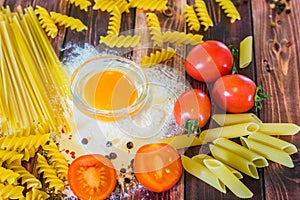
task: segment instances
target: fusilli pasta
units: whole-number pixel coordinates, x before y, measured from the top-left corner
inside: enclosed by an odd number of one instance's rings
[[[44,146],[43,149],[45,152],[46,157],[48,158],[49,162],[51,165],[56,171],[59,178],[62,179],[67,178],[68,170],[68,164],[64,156],[62,155],[57,146],[54,142],[50,142],[50,143]]]
[[[205,2],[202,0],[196,0],[194,6],[194,10],[195,10],[201,25],[205,26],[204,27],[204,31],[208,30],[208,28],[213,26],[214,25],[212,20],[208,12]]]
[[[169,47],[167,49],[163,49],[160,51],[157,50],[155,53],[151,53],[150,56],[146,56],[142,58],[141,57],[140,63],[141,61],[141,67],[146,68],[156,64],[158,64],[162,62],[166,61],[174,57],[176,54],[175,50]]]
[[[7,162],[5,163],[9,164],[13,162],[20,164],[21,164],[21,161],[24,155],[15,151],[11,151],[5,150],[0,149],[0,163]]]
[[[218,5],[223,9],[225,14],[226,14],[227,17],[231,18],[230,21],[232,23],[233,23],[237,20],[241,20],[240,15],[238,11],[234,5],[231,0],[217,0],[215,1],[220,4]]]
[[[47,193],[34,188],[30,191],[29,191],[25,194],[25,198],[19,199],[22,200],[45,200],[49,198],[50,197]]]
[[[136,35],[132,36],[127,36],[119,35],[121,36],[113,35],[110,35],[106,36],[101,36],[99,42],[105,44],[111,48],[116,47],[118,48],[123,47],[127,48],[128,47],[135,47],[139,45],[140,45],[140,36]]]
[[[92,3],[88,0],[68,0],[71,4],[75,4],[76,8],[77,7],[79,6],[80,10],[88,11],[88,7],[92,5]]]
[[[62,14],[54,12],[50,12],[51,18],[55,21],[53,22],[58,23],[59,26],[65,26],[66,28],[70,28],[71,30],[75,30],[74,29],[79,32],[79,31],[86,30],[89,28],[83,24],[80,19],[79,19]]]
[[[8,183],[10,185],[17,185],[17,181],[19,176],[20,176],[19,174],[9,169],[3,168],[4,167],[0,167],[0,182],[3,183]]]
[[[127,0],[94,0],[95,2],[95,3],[93,7],[94,10],[98,10],[112,12],[112,11],[116,6],[122,14],[124,12],[129,12],[130,3],[127,2]]]
[[[130,7],[135,7],[139,9],[155,11],[155,10],[164,11],[162,10],[167,10],[167,5],[168,1],[166,0],[130,0]]]
[[[108,25],[108,29],[107,33],[108,35],[112,34],[113,35],[118,35],[120,31],[121,19],[122,19],[121,14],[121,13],[118,8],[119,7],[115,7],[110,14],[109,22]]]
[[[38,153],[37,154],[37,161],[36,168],[38,172],[38,174],[42,174],[44,179],[45,179],[45,183],[49,185],[49,188],[53,188],[55,193],[56,193],[60,192],[64,190],[64,182],[60,179],[59,179],[55,170],[52,166],[49,165],[45,157],[42,155]]]
[[[184,10],[184,16],[189,28],[191,29],[189,30],[192,30],[199,31],[200,27],[200,23],[196,14],[192,6],[190,6],[186,4]]]
[[[151,40],[153,40],[155,45],[162,47],[163,45],[163,41],[161,29],[159,21],[157,15],[154,13],[147,13],[146,16],[147,17],[146,21],[150,31],[151,36]]]
[[[20,175],[18,181],[19,179],[22,185],[26,185],[26,188],[29,189],[38,188],[36,189],[42,188],[42,185],[39,179],[38,179],[26,169],[22,166],[18,164],[13,164],[15,163],[7,165],[7,168],[12,170]]]
[[[175,31],[171,32],[172,31],[165,31],[167,32],[163,32],[163,41],[166,42],[179,44],[183,44],[188,45],[188,44],[192,45],[196,45],[202,43],[203,41],[203,36],[199,34],[193,34],[189,33],[187,34],[183,32],[179,32]]]
[[[24,187],[20,186],[5,185],[0,183],[0,199],[5,199],[3,200],[12,199],[19,199],[24,198],[23,194],[22,193],[24,189]]]
[[[47,35],[53,37],[51,38],[55,38],[56,37],[58,33],[58,29],[51,17],[47,10],[46,9],[42,7],[37,5],[35,10],[35,14],[38,15],[39,15],[38,18],[42,27],[43,28],[44,28]]]

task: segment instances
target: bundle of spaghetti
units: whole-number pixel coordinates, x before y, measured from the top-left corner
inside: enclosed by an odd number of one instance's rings
[[[147,25],[149,28],[151,36],[151,40],[155,41],[154,42],[154,45],[161,47],[163,46],[163,41],[161,29],[159,21],[157,15],[154,13],[148,13],[146,14],[147,20],[146,18]]]
[[[37,5],[35,10],[35,14],[37,14],[41,24],[42,28],[44,28],[47,33],[47,35],[53,37],[51,38],[55,38],[56,37],[58,33],[58,29],[51,17],[47,10],[46,9],[42,7]]]
[[[190,45],[195,45],[199,44],[203,42],[203,35],[198,34],[194,34],[190,33],[187,34],[183,32],[173,31],[165,31],[167,32],[163,32],[163,41],[167,43],[172,43]]]
[[[184,16],[186,21],[188,24],[188,26],[190,29],[191,30],[199,31],[200,27],[200,23],[197,16],[195,11],[194,11],[193,7],[186,4],[183,13],[184,11]]]
[[[125,12],[129,12],[130,4],[127,0],[94,0],[95,3],[93,7],[94,10],[99,10],[103,11],[112,12],[113,9],[117,7],[120,11],[121,13]]]
[[[194,6],[194,10],[195,10],[201,25],[205,26],[204,27],[204,31],[208,30],[208,28],[213,26],[214,25],[212,20],[208,12],[205,2],[202,0],[196,0]]]
[[[233,23],[237,20],[240,20],[241,19],[240,15],[238,11],[234,5],[231,0],[216,0],[217,3],[219,3],[219,5],[226,15],[226,16],[230,18],[230,22]]]
[[[77,8],[79,5],[80,10],[88,11],[88,7],[92,5],[92,3],[88,0],[66,0],[68,1],[72,4],[76,4],[75,5]]]
[[[0,89],[0,113],[2,120],[1,131],[1,135],[7,135],[16,132],[22,132],[32,128],[38,126],[45,130],[50,130],[57,133],[63,128],[69,130],[71,126],[70,123],[72,117],[72,113],[68,101],[70,97],[68,80],[61,64],[35,14],[32,7],[26,8],[24,13],[21,7],[17,7],[17,12],[11,12],[8,6],[0,11],[0,42],[1,46],[0,51]]]
[[[152,53],[148,56],[144,56],[146,57],[141,58],[140,63],[141,61],[141,67],[146,68],[147,68],[153,65],[158,64],[162,62],[166,61],[172,58],[176,55],[176,51],[172,48],[168,47],[167,49],[163,49],[160,51],[155,51],[155,53]]]
[[[130,0],[130,7],[146,10],[155,11],[155,10],[160,11],[167,10],[167,5],[168,1],[166,0]]]

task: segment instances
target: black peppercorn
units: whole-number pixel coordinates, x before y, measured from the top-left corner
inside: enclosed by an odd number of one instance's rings
[[[132,149],[134,146],[133,142],[127,142],[126,146],[128,149]]]

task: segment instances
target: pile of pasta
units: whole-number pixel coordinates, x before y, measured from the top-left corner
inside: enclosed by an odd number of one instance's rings
[[[0,138],[0,199],[21,199],[28,200],[47,199],[52,195],[60,194],[64,191],[67,184],[68,164],[66,160],[58,148],[58,147],[51,138],[51,132],[47,133],[35,131],[23,131]]]
[[[0,41],[1,45],[0,52],[0,123],[0,136],[8,135],[21,130],[33,129],[43,132],[50,130],[56,133],[60,133],[62,129],[66,131],[70,130],[72,115],[68,100],[70,96],[68,78],[61,64],[35,14],[32,7],[29,7],[24,10],[20,7],[17,8],[16,12],[12,12],[9,7],[1,8],[0,17]]]
[[[234,193],[238,198],[250,198],[254,194],[243,184],[241,180],[244,174],[255,179],[259,179],[257,168],[267,167],[269,165],[268,160],[293,169],[294,165],[290,155],[298,152],[297,147],[293,144],[283,140],[277,136],[295,135],[300,131],[300,127],[292,123],[264,123],[255,115],[251,113],[245,113],[243,114],[215,114],[212,117],[220,127],[204,130],[199,137],[192,135],[188,136],[184,135],[161,139],[160,142],[168,143],[178,149],[204,144],[208,144],[212,156],[201,154],[194,156],[190,158],[184,155],[181,156],[183,166],[186,171],[222,192],[226,194],[226,187]],[[235,141],[239,138],[240,142]]]

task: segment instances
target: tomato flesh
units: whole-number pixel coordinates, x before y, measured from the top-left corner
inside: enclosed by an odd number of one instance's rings
[[[209,98],[206,93],[199,89],[190,89],[181,94],[177,99],[174,105],[174,116],[176,121],[178,125],[183,126],[184,122],[187,120],[194,120],[194,119],[198,120],[198,124],[199,128],[200,128],[204,127],[207,123],[210,117],[211,113],[211,103]]]
[[[215,82],[213,87],[212,94],[213,98],[217,105],[225,111],[231,113],[241,113],[246,112],[253,108],[255,103],[256,85],[251,79],[243,75],[237,74],[227,75],[222,77]]]
[[[135,155],[134,164],[134,172],[137,179],[144,187],[151,191],[156,192],[162,192],[168,190],[176,184],[180,178],[182,174],[182,166],[181,162],[180,157],[176,149],[171,146],[167,144],[161,143],[156,144],[147,144],[139,148]]]
[[[99,154],[90,154],[79,157],[72,162],[69,168],[68,175],[68,181],[71,189],[75,195],[79,198],[83,200],[96,200],[104,199],[109,196],[114,189],[116,184],[116,171],[111,161],[104,156]]]
[[[193,78],[199,81],[204,82],[211,82],[222,76],[230,73],[233,65],[233,57],[229,48],[223,43],[218,41],[212,40],[208,40],[194,47],[188,54],[185,65],[187,73]]]

